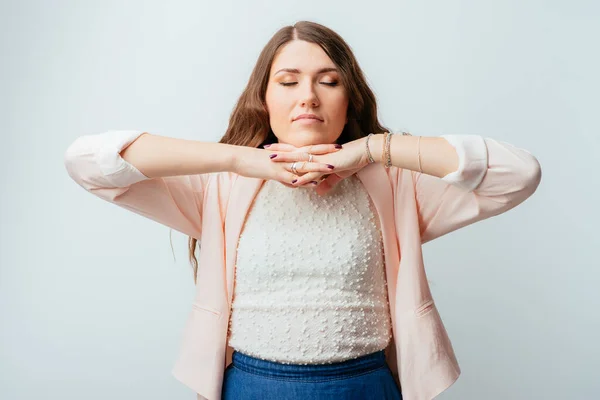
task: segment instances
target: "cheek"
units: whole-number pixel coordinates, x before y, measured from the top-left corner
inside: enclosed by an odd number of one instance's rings
[[[334,115],[337,121],[338,120],[342,120],[342,123],[345,123],[345,120],[348,106],[349,102],[346,96],[341,96],[340,97],[336,99],[333,103],[333,107],[331,109],[332,115]]]
[[[285,118],[284,114],[285,108],[285,104],[284,100],[281,95],[279,95],[275,92],[271,91],[266,93],[265,99],[269,116],[272,121],[277,121],[283,118]]]

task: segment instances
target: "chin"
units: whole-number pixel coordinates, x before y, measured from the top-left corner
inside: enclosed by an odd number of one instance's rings
[[[334,138],[322,132],[306,130],[297,132],[291,135],[290,139],[290,143],[297,147],[300,147],[310,145],[330,143],[335,143],[336,138]]]

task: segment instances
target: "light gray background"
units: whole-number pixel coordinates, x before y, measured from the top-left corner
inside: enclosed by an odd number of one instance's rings
[[[594,1],[356,1],[166,2],[74,1],[3,1],[0,7],[1,56],[0,69],[1,198],[0,267],[0,399],[194,399],[194,393],[170,374],[194,290],[187,254],[187,236],[172,230],[173,253],[170,249],[170,229],[91,196],[69,179],[63,164],[65,148],[78,136],[113,129],[138,129],[169,136],[216,142],[224,132],[233,106],[244,86],[260,50],[277,28],[304,19],[320,22],[339,32],[352,46],[377,96],[383,123],[393,129],[403,127],[425,137],[447,133],[482,134],[530,150],[541,162],[544,177],[535,195],[514,210],[452,233],[423,247],[433,292],[464,373],[439,399],[591,399],[600,397],[599,302],[598,221],[598,144],[600,7]]]

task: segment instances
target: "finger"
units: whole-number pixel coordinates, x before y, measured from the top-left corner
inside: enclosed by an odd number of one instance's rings
[[[328,183],[333,187],[334,186],[340,181],[345,179],[336,174],[331,174],[327,179]]]
[[[320,179],[319,179],[322,174],[323,176],[323,172],[309,172],[299,177],[297,181],[293,184],[296,186],[302,186],[306,184],[312,185],[315,186],[319,184]]]
[[[274,152],[269,155],[270,159],[275,162],[288,162],[301,161],[305,161],[309,158],[305,153],[289,152]]]
[[[321,144],[305,146],[298,148],[290,144],[280,143],[275,143],[266,145],[262,147],[271,151],[298,152],[303,152],[310,153],[314,155],[320,155],[338,151],[342,149],[342,145],[336,144]]]
[[[319,183],[316,189],[317,193],[317,194],[322,195],[326,194],[328,192],[334,188],[334,187],[340,179],[333,174],[329,176],[324,180]]]
[[[284,182],[278,182],[281,184],[287,187],[292,188],[296,188],[293,184]]]
[[[315,145],[305,146],[299,149],[302,152],[306,152],[315,155],[320,155],[338,151],[343,147],[337,144],[319,144]]]
[[[335,174],[333,174],[327,178],[326,181],[330,188],[333,189],[340,181],[344,179]]]
[[[275,162],[285,162],[304,161],[308,161],[310,155],[306,152],[274,152],[269,155],[270,159]],[[315,162],[314,158],[312,162]]]
[[[280,143],[275,143],[271,144],[265,145],[262,147],[269,150],[278,151],[293,151],[298,150],[298,148],[290,144]]]
[[[332,165],[312,162],[303,161],[296,164],[296,171],[301,175],[309,172],[313,172],[330,173],[334,168]],[[291,167],[293,163],[287,163],[283,164],[285,169],[293,173]]]
[[[319,184],[315,190],[316,190],[317,194],[321,195],[321,196],[325,194],[331,190],[333,188],[332,187],[328,181],[327,178],[320,183]]]

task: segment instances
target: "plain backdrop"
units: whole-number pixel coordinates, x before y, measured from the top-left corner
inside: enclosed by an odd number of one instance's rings
[[[439,399],[590,399],[600,397],[599,278],[598,146],[600,5],[592,1],[327,1],[27,1],[0,2],[0,133],[1,137],[0,326],[0,398],[9,400],[196,399],[193,392],[170,375],[194,291],[191,268],[187,260],[187,236],[90,195],[68,178],[63,161],[64,151],[79,136],[114,129],[138,129],[161,135],[218,142],[262,47],[280,27],[305,19],[325,24],[342,35],[352,47],[378,99],[382,123],[392,129],[407,128],[415,135],[480,134],[530,150],[542,165],[542,181],[536,193],[517,208],[462,229],[424,245],[425,262],[433,293],[462,367],[462,376]]]

